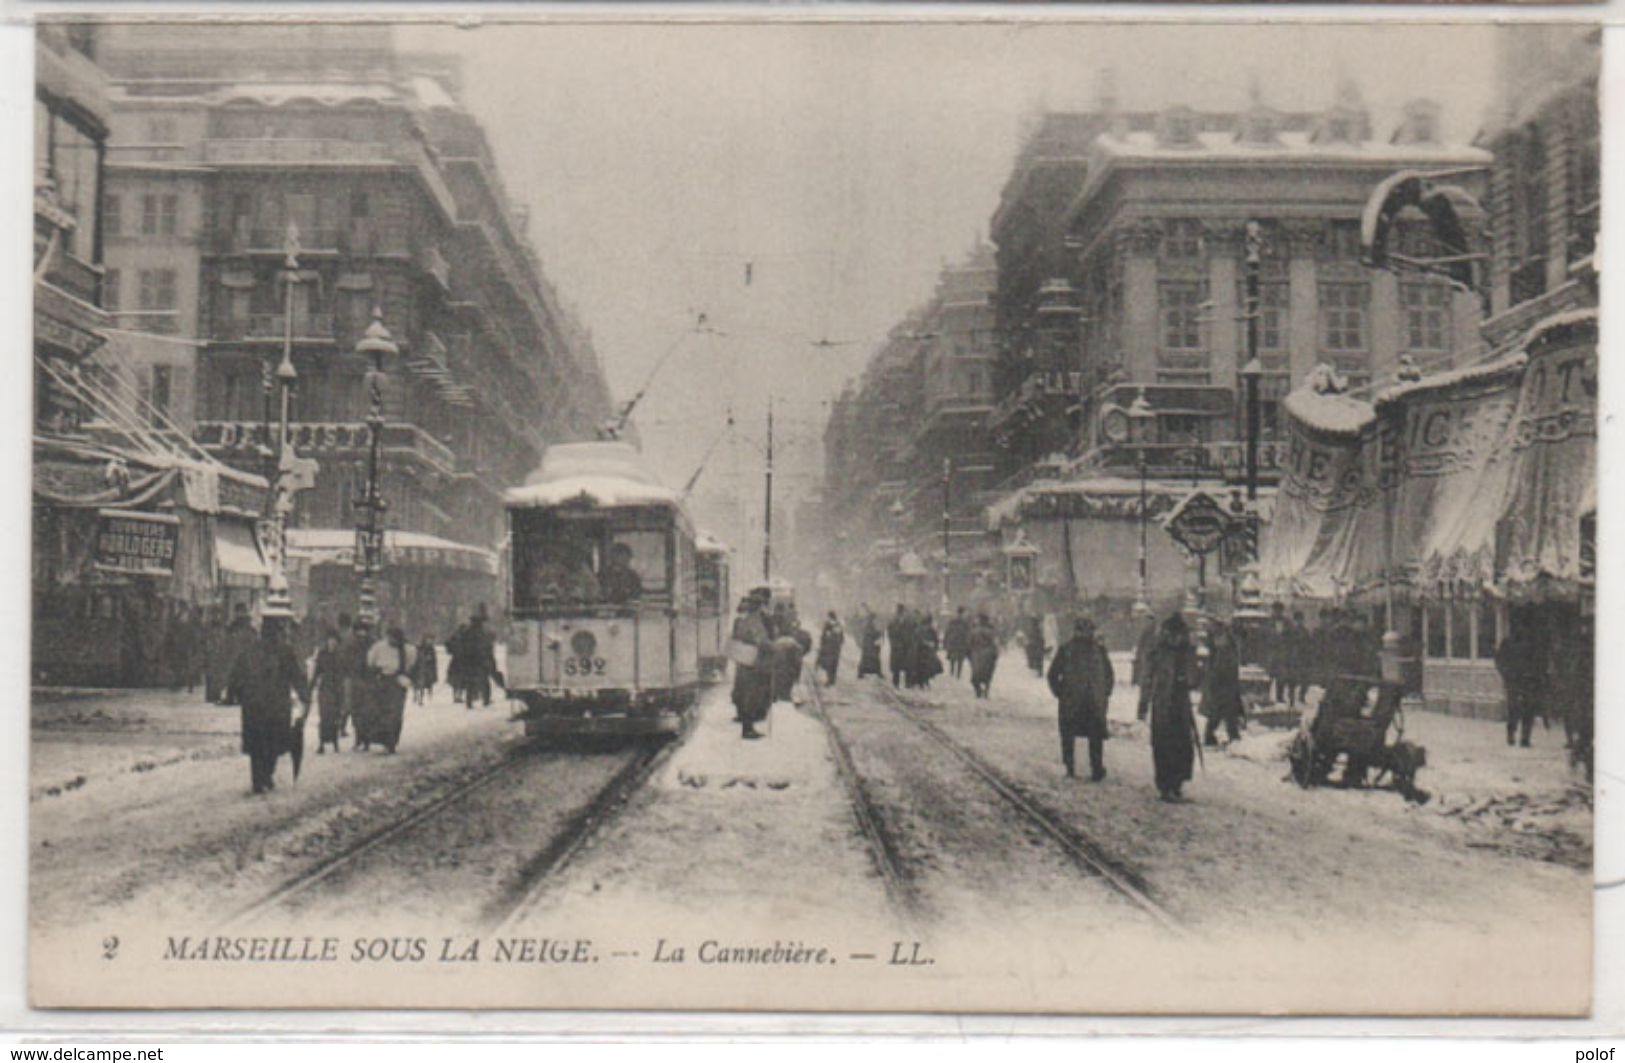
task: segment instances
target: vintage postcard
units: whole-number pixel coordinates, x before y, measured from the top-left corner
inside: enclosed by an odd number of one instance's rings
[[[522,21],[39,21],[33,145],[32,643],[28,798],[29,999],[45,1008],[560,1008],[1165,1014],[1586,1016],[1592,1006],[1600,31],[1595,24],[577,19]]]

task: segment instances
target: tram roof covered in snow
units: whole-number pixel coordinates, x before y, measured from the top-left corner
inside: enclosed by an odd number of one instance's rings
[[[663,484],[649,469],[636,449],[624,442],[554,444],[545,451],[542,466],[528,477],[523,487],[511,489],[505,495],[505,503],[512,508],[557,506],[572,503],[609,507],[624,506],[664,506],[681,510],[679,493]]]
[[[702,552],[722,554],[727,554],[730,548],[721,541],[709,533],[701,531],[696,535],[696,549]]]

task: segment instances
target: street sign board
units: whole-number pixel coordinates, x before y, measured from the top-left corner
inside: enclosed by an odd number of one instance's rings
[[[1201,556],[1211,553],[1219,547],[1231,530],[1233,518],[1227,509],[1207,493],[1198,490],[1185,497],[1164,520],[1164,527],[1173,539],[1192,554]]]
[[[179,520],[174,515],[104,509],[98,511],[95,557],[95,567],[105,572],[151,576],[172,576],[179,536]]]

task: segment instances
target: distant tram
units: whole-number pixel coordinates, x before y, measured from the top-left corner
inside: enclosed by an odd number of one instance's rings
[[[510,696],[520,701],[527,735],[676,733],[697,696],[700,675],[700,567],[693,528],[677,493],[658,482],[630,444],[612,442],[556,445],[547,449],[541,469],[506,496],[510,548],[507,677]]]
[[[726,674],[728,642],[731,630],[729,574],[728,548],[707,534],[701,533],[696,544],[699,673],[703,682],[719,682]]]

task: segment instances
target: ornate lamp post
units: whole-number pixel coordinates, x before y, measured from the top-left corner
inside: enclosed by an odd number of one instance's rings
[[[383,393],[384,357],[398,354],[399,349],[382,321],[382,309],[375,305],[371,322],[356,347],[356,353],[371,360],[373,368],[368,374],[370,404],[366,423],[369,429],[369,445],[366,488],[357,525],[356,557],[361,576],[358,610],[359,618],[374,626],[378,623],[377,582],[382,568],[384,531],[382,525],[382,515],[387,506],[381,494],[379,467],[382,433],[384,428]]]
[[[1139,618],[1150,614],[1148,575],[1148,464],[1146,451],[1157,417],[1147,401],[1143,386],[1134,401],[1128,408],[1130,438],[1137,446],[1137,467],[1139,478],[1139,490],[1138,594],[1133,606],[1133,614]]]
[[[945,615],[951,606],[950,582],[950,540],[951,522],[950,518],[952,458],[944,458],[942,469],[942,511],[941,522],[943,555],[942,568],[942,610]]]
[[[290,222],[285,235],[285,260],[281,275],[284,286],[284,340],[283,357],[274,374],[280,391],[280,404],[276,468],[272,486],[273,512],[270,524],[270,574],[268,580],[267,609],[280,612],[291,611],[291,599],[286,572],[286,538],[287,524],[293,501],[292,475],[296,456],[289,444],[289,427],[291,392],[297,381],[297,373],[292,360],[294,296],[295,286],[300,283],[298,255],[300,249],[297,226]]]

